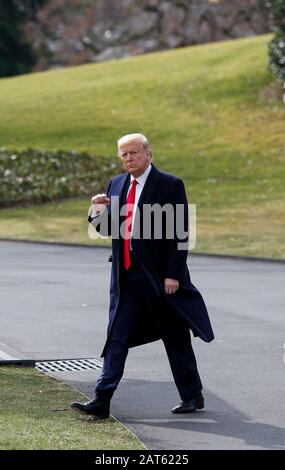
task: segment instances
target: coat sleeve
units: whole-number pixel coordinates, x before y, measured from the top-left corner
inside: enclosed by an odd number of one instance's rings
[[[104,236],[111,236],[111,204],[108,205],[105,210],[98,214],[93,216],[91,211],[88,215],[88,221],[96,230],[98,232]],[[112,180],[110,180],[107,190],[107,196],[110,197],[110,191]]]
[[[186,263],[188,254],[189,240],[189,224],[188,203],[184,185],[181,179],[177,179],[171,189],[171,204],[173,204],[174,214],[174,238],[168,239],[165,240],[165,252],[166,262],[165,277],[175,279],[181,282],[186,279],[187,269],[187,265]]]

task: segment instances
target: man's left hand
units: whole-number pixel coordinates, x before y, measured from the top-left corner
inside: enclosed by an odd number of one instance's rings
[[[164,281],[164,286],[166,295],[167,294],[173,294],[178,290],[179,286],[179,281],[174,279],[168,278],[167,277]]]

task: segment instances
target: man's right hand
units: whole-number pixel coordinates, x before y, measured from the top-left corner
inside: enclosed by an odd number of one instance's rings
[[[110,198],[105,194],[97,194],[91,198],[93,213],[101,212],[105,210],[105,209],[110,203]]]

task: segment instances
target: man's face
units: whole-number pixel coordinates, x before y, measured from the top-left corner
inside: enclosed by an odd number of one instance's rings
[[[119,148],[119,154],[123,163],[124,169],[131,174],[136,178],[142,174],[148,166],[151,160],[150,152],[145,149],[140,141],[135,141],[135,140],[122,145]]]

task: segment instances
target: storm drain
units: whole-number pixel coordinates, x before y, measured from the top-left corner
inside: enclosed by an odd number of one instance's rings
[[[75,359],[61,360],[45,361],[35,362],[35,368],[41,371],[46,372],[69,372],[84,371],[102,369],[102,364],[100,361],[93,358],[85,359]]]

